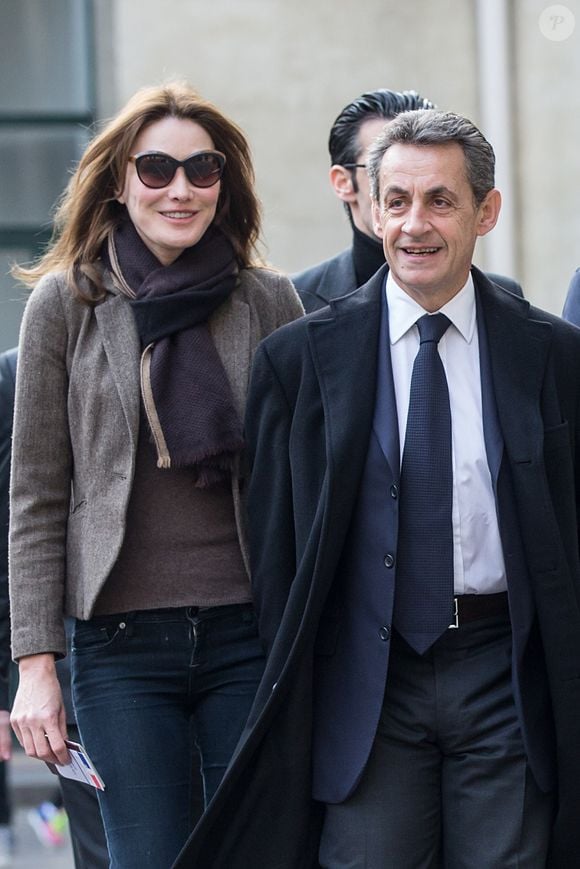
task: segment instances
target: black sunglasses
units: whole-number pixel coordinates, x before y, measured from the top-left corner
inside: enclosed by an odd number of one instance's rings
[[[140,181],[149,188],[158,189],[168,186],[172,181],[179,167],[183,167],[188,181],[194,186],[202,188],[208,188],[216,184],[222,176],[226,161],[225,155],[218,151],[208,150],[194,153],[182,161],[178,160],[163,152],[156,151],[144,152],[129,157],[129,161],[134,163]]]

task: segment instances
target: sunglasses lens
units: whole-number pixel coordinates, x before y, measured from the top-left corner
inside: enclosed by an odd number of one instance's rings
[[[194,155],[185,161],[185,170],[190,183],[198,187],[206,188],[215,185],[221,177],[225,161],[217,154],[209,152]]]
[[[144,185],[151,188],[162,188],[168,185],[174,177],[176,170],[176,162],[166,155],[160,154],[147,154],[139,157],[136,161],[136,167],[139,178]]]

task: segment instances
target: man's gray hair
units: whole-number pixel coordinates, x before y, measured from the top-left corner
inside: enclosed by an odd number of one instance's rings
[[[471,187],[476,205],[481,204],[487,194],[494,186],[495,155],[491,145],[471,121],[455,113],[429,109],[408,111],[400,114],[384,128],[370,148],[367,164],[372,199],[379,203],[380,189],[379,177],[381,164],[385,153],[393,144],[409,144],[423,146],[458,143],[464,152],[467,177]]]

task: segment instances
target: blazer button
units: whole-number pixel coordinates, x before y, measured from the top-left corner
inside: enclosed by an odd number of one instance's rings
[[[379,630],[379,636],[381,640],[385,642],[389,640],[390,636],[390,626],[382,626]]]
[[[385,567],[391,569],[394,565],[395,560],[392,553],[387,553],[384,558],[384,563]]]
[[[392,498],[396,500],[398,497],[399,493],[399,489],[397,485],[393,484],[390,488],[390,494]]]

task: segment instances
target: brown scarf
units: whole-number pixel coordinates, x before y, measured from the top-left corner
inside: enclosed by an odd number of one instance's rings
[[[232,390],[210,334],[206,319],[229,297],[236,283],[238,269],[231,243],[219,229],[210,227],[199,242],[186,250],[170,266],[162,266],[140,237],[131,221],[126,220],[111,233],[103,251],[103,258],[116,277],[123,292],[130,297],[143,350],[141,362],[141,386],[144,405],[158,455],[158,468],[193,467],[197,472],[195,486],[205,488],[226,482],[230,475],[234,457],[244,447],[241,422],[234,406]]]

